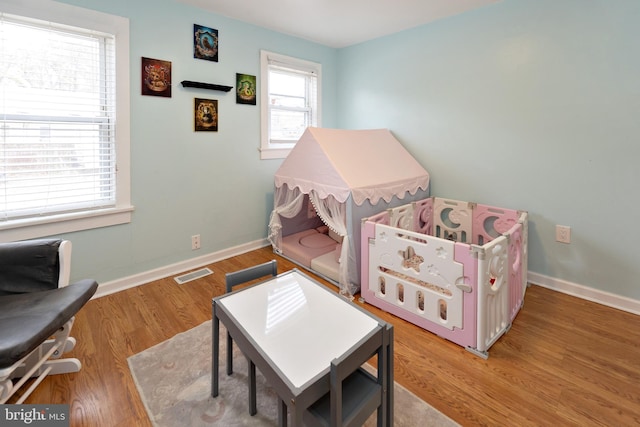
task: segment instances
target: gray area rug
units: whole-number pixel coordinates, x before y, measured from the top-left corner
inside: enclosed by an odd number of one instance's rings
[[[226,331],[221,323],[220,340],[220,395],[215,399],[211,397],[211,352],[212,330],[211,320],[190,330],[179,334],[155,346],[128,358],[130,369],[151,421],[156,427],[237,426],[275,426],[277,422],[277,396],[267,384],[263,376],[257,371],[257,392],[258,414],[252,417],[248,412],[247,361],[234,344],[234,372],[232,376],[226,376]],[[453,421],[396,383],[394,390],[394,426],[458,426]],[[375,426],[375,413],[365,425]]]

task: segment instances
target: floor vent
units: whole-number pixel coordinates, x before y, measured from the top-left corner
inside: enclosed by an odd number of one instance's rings
[[[190,281],[198,279],[213,273],[209,268],[204,268],[175,277],[174,280],[179,284],[183,284]]]

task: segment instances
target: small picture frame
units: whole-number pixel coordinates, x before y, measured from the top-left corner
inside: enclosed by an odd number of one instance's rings
[[[171,97],[171,62],[169,61],[155,59],[142,57],[141,72],[141,94],[145,95],[165,97]]]
[[[236,73],[236,103],[241,104],[256,105],[257,94],[256,81],[256,76],[247,74]]]
[[[218,62],[219,41],[218,34],[218,30],[200,25],[194,24],[194,58],[217,62]]]
[[[218,132],[218,101],[210,99],[194,98],[194,117],[195,131],[211,131]]]

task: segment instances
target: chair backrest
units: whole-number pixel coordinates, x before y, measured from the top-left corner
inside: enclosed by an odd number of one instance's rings
[[[385,326],[375,331],[354,347],[351,351],[332,361],[330,376],[330,392],[310,407],[305,415],[305,422],[310,425],[353,426],[362,426],[374,411],[378,410],[383,425],[387,425],[389,417],[387,413],[389,406],[386,401],[391,402],[388,395],[382,392],[388,389],[389,373],[390,366],[382,363],[388,358],[382,358],[383,352],[387,352],[387,357],[394,357],[388,351],[390,344],[389,340],[392,335],[392,327]],[[378,359],[378,368],[376,374],[372,374],[365,370],[362,366],[377,353]]]
[[[361,368],[374,354],[380,355],[384,348],[384,329],[380,328],[375,334],[375,340],[368,341],[362,346],[358,345],[350,352],[335,360],[331,363],[330,396],[330,422],[332,426],[341,426],[362,425],[375,409],[382,405],[382,381],[383,377],[379,371],[375,377]]]
[[[226,292],[231,292],[234,286],[267,276],[277,276],[277,260],[271,260],[271,261],[237,271],[225,274],[226,286]]]
[[[0,243],[0,295],[33,292],[53,289],[69,285],[71,254],[71,242],[59,239],[34,239],[16,242]]]

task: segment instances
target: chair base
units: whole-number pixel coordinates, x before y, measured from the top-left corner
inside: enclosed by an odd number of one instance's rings
[[[36,378],[34,382],[26,389],[15,403],[22,404],[47,375],[78,372],[81,368],[81,362],[74,358],[67,358],[61,359],[62,354],[72,350],[75,346],[76,342],[75,338],[69,336],[74,321],[72,317],[52,338],[46,341],[25,357],[11,366],[0,370],[0,404],[4,404],[31,378]]]

